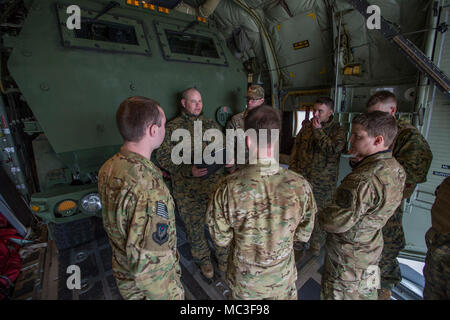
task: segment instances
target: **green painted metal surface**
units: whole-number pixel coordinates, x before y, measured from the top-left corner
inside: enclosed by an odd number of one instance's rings
[[[45,223],[51,222],[58,223],[64,223],[89,217],[96,216],[101,216],[101,211],[94,214],[88,214],[82,209],[80,201],[84,196],[97,191],[97,184],[90,184],[92,185],[72,186],[66,186],[55,188],[49,191],[34,194],[30,203],[31,207],[36,206],[41,208],[33,213],[43,219]],[[66,200],[72,200],[77,203],[76,208],[71,212],[67,214],[59,214],[55,211],[58,204]]]
[[[86,191],[96,191],[96,175],[102,164],[118,150],[122,142],[115,123],[115,113],[120,103],[129,96],[145,96],[159,101],[169,121],[178,114],[180,107],[180,94],[185,88],[196,87],[203,94],[204,115],[215,120],[218,108],[225,106],[234,113],[242,111],[245,101],[247,77],[241,62],[230,53],[223,38],[211,22],[195,22],[198,17],[173,11],[163,12],[146,8],[129,5],[125,0],[96,20],[92,19],[111,1],[105,0],[94,1],[82,0],[60,1],[41,0],[32,2],[20,34],[16,37],[4,36],[4,45],[13,49],[6,65],[38,122],[27,124],[28,132],[42,132],[48,140],[34,142],[41,193],[33,194],[31,204],[44,204],[37,214],[47,222],[63,223],[87,217],[80,211],[66,217],[55,217],[53,210],[58,201],[71,198],[78,202]],[[81,30],[69,30],[65,24],[70,15],[65,12],[69,5],[78,5],[81,10]],[[182,47],[184,35],[190,35],[192,41],[201,43],[199,48],[182,48],[176,53],[167,32],[182,34],[175,40]],[[89,184],[81,187],[68,185],[73,177]]]
[[[214,28],[207,23],[199,23],[189,29],[190,34],[210,34],[223,56],[221,65],[165,60],[155,24],[172,24],[187,27],[196,17],[172,11],[168,14],[141,8],[131,7],[121,0],[121,7],[113,9],[98,20],[107,21],[119,17],[118,23],[139,27],[135,35],[144,37],[134,51],[128,48],[121,53],[115,52],[114,48],[123,45],[79,38],[73,43],[67,44],[74,31],[69,32],[63,22],[65,7],[75,4],[80,6],[82,19],[84,12],[89,11],[91,16],[99,12],[109,1],[42,1],[33,2],[19,37],[9,42],[15,46],[8,62],[8,67],[54,150],[69,167],[91,168],[100,166],[102,162],[114,153],[122,142],[115,125],[115,112],[121,102],[129,96],[140,95],[150,97],[159,101],[169,120],[178,114],[179,106],[179,93],[186,88],[195,86],[203,93],[204,115],[214,119],[217,108],[224,105],[231,107],[234,112],[240,111],[245,102],[246,76],[241,63],[230,54],[223,40],[219,38]],[[150,54],[145,55],[140,52],[147,45]]]

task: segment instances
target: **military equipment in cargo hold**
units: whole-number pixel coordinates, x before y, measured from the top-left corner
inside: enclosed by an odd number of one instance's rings
[[[97,191],[97,171],[106,160],[118,151],[122,141],[116,129],[115,113],[121,101],[130,96],[147,96],[159,101],[169,120],[178,113],[178,93],[188,87],[194,86],[204,93],[204,115],[214,119],[219,108],[226,106],[236,113],[243,110],[232,110],[234,106],[244,106],[247,81],[246,73],[241,63],[231,54],[212,21],[206,19],[138,1],[120,1],[119,5],[110,6],[108,1],[89,1],[85,0],[55,1],[29,1],[28,13],[18,36],[4,35],[3,40],[5,48],[11,48],[7,68],[35,117],[35,121],[24,121],[25,131],[31,134],[41,134],[32,141],[40,192],[32,194],[30,205],[33,212],[47,223],[61,224],[92,216],[100,216],[100,203]],[[66,9],[73,4],[80,8],[81,29],[69,30],[67,20],[71,15]]]

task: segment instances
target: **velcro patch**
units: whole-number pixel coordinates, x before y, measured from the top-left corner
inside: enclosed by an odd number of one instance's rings
[[[157,204],[156,213],[156,214],[166,219],[170,219],[169,218],[167,207],[163,202],[159,201],[157,201],[156,206]]]
[[[163,223],[158,223],[156,226],[156,230],[152,235],[153,240],[158,244],[161,246],[163,244],[168,241],[169,237],[168,230],[168,225]]]

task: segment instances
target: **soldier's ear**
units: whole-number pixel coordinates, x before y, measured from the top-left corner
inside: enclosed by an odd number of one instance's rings
[[[185,99],[181,99],[181,104],[183,108],[186,108],[186,100]]]
[[[158,128],[156,124],[151,124],[148,128],[149,134],[151,137],[155,137],[157,133],[158,129],[157,131]]]
[[[375,137],[374,144],[376,146],[380,146],[384,147],[385,145],[384,137],[380,135],[379,135]]]
[[[394,117],[397,111],[397,106],[394,104],[390,107],[391,113]]]

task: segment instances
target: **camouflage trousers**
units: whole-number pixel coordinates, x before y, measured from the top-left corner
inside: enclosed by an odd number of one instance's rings
[[[321,229],[318,222],[318,215],[316,215],[315,218],[314,227],[310,240],[310,248],[317,250],[321,250],[319,249],[325,244],[326,240],[326,232]]]
[[[402,281],[400,266],[397,258],[400,252],[405,246],[405,238],[402,223],[403,212],[401,204],[390,218],[382,229],[384,244],[380,262],[379,265],[381,272],[381,287],[390,290]]]
[[[325,207],[330,204],[333,196],[334,189],[334,185],[323,186],[325,185],[317,186],[313,184],[313,191],[317,207],[318,207],[318,213]],[[314,228],[310,240],[310,246],[315,249],[319,250],[326,242],[326,232],[321,229],[318,220],[318,214],[316,214],[315,217]]]
[[[208,194],[198,194],[194,197],[181,198],[176,199],[178,211],[186,227],[187,239],[191,247],[191,252],[195,262],[199,265],[203,265],[210,262],[211,253],[205,233],[209,231],[205,229],[206,223],[206,211],[209,199]],[[219,264],[226,264],[228,257],[228,248],[215,247],[216,255]]]
[[[120,294],[124,300],[184,300],[185,298],[183,285],[181,283],[180,279],[177,279],[177,281],[171,281],[168,285],[167,292],[166,290],[164,296],[156,297],[152,297],[152,285],[153,284],[149,283],[148,290],[138,288],[135,281],[128,277],[124,277],[120,272],[114,272],[114,277],[116,281]],[[179,276],[181,277],[181,273]]]
[[[321,291],[320,296],[321,300],[377,300],[380,277],[379,269],[377,265],[369,266],[367,269],[351,268],[349,266],[341,265],[333,261],[326,254],[324,270],[321,282]]]
[[[278,295],[267,297],[266,296],[262,298],[256,295],[252,296],[245,296],[241,295],[238,293],[231,290],[230,297],[230,299],[235,300],[260,300],[258,299],[265,300],[298,300],[297,293],[297,291],[295,283],[294,283],[288,287],[284,292]]]
[[[284,260],[275,265],[264,267],[260,265],[243,263],[240,259],[233,255],[233,250],[229,257],[230,261],[227,272],[226,279],[230,292],[231,299],[242,300],[297,300],[297,292],[295,282],[297,279],[297,270],[295,264],[295,256],[293,252]]]
[[[450,233],[444,234],[439,233],[431,227],[426,234],[425,238],[428,250],[423,271],[425,281],[425,285],[423,293],[423,298],[426,300],[450,300]]]

